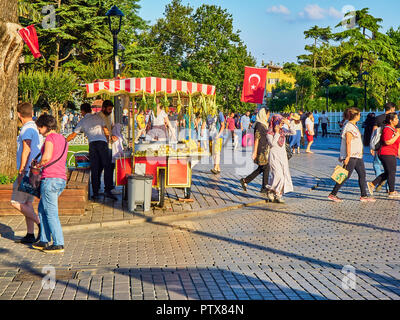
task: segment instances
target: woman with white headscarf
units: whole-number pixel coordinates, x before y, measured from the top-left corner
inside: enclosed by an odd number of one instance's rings
[[[266,188],[268,189],[267,195],[269,200],[279,203],[285,203],[282,198],[283,194],[288,193],[293,191],[293,186],[290,172],[285,143],[286,141],[286,136],[297,133],[292,129],[288,130],[282,127],[286,124],[289,125],[288,120],[279,115],[274,115],[271,119],[269,126],[267,137],[267,140],[270,147],[269,158],[270,172],[271,176],[268,184]]]
[[[256,119],[255,130],[255,141],[254,148],[252,156],[253,161],[258,165],[257,169],[247,177],[240,180],[240,182],[244,191],[247,191],[247,184],[254,180],[260,173],[263,173],[263,182],[261,190],[261,193],[266,193],[267,191],[266,186],[268,182],[269,170],[268,158],[269,156],[269,149],[267,141],[268,121],[270,114],[270,112],[263,107],[259,112]]]

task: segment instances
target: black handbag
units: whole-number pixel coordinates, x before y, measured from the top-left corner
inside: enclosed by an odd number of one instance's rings
[[[42,177],[42,171],[58,162],[64,155],[67,145],[67,141],[65,141],[64,149],[61,155],[58,159],[47,165],[39,169],[35,167],[37,166],[38,160],[41,156],[40,152],[37,157],[33,160],[30,167],[29,174],[24,176],[19,186],[18,191],[30,194],[40,199],[40,192]]]

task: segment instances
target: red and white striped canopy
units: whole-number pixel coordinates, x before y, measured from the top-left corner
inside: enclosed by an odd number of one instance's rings
[[[167,95],[174,94],[178,92],[184,95],[190,94],[194,95],[203,93],[202,94],[210,96],[215,95],[216,91],[215,86],[177,80],[152,77],[148,77],[146,78],[136,78],[113,80],[88,84],[86,85],[88,97],[94,97],[101,94],[117,95],[122,94],[128,94],[132,96],[138,96],[143,94],[143,92],[150,94],[166,93]]]

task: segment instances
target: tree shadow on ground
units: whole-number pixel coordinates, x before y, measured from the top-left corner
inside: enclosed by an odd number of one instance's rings
[[[205,237],[235,244],[240,246],[258,250],[268,253],[279,255],[287,258],[292,259],[310,264],[314,266],[319,266],[323,268],[338,270],[342,270],[343,266],[336,263],[327,262],[323,260],[306,256],[299,254],[261,245],[227,237],[198,230],[194,230],[180,225],[178,228],[187,232],[190,233]],[[380,283],[383,287],[383,289],[392,293],[391,286],[400,286],[400,280],[384,275],[380,275],[369,271],[363,271],[365,275],[372,279],[380,278]],[[177,226],[162,222],[154,221],[150,218],[142,216],[147,219],[146,223],[176,229]],[[389,229],[389,233],[394,231]],[[371,227],[367,225],[363,227]],[[397,295],[399,293],[393,292]],[[386,286],[387,283],[390,287]]]
[[[114,269],[113,271],[122,275],[129,276],[133,280],[137,282],[143,283],[143,287],[151,288],[152,292],[147,292],[147,297],[150,298],[154,297],[163,299],[182,300],[186,299],[193,300],[266,300],[328,300],[319,291],[313,288],[312,292],[307,292],[298,284],[295,289],[287,285],[274,283],[268,276],[268,272],[257,272],[249,271],[240,273],[215,267],[203,268],[168,268],[129,268]],[[141,295],[146,299],[146,289],[142,292],[137,292],[133,291],[132,294]]]

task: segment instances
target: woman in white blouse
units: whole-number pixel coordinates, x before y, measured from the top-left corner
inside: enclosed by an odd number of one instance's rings
[[[152,125],[152,127],[148,134],[153,139],[151,140],[162,141],[166,141],[168,136],[168,130],[171,126],[167,113],[164,111],[164,107],[162,106],[158,100],[157,101],[157,110],[155,115],[153,111],[152,110],[150,117]]]

